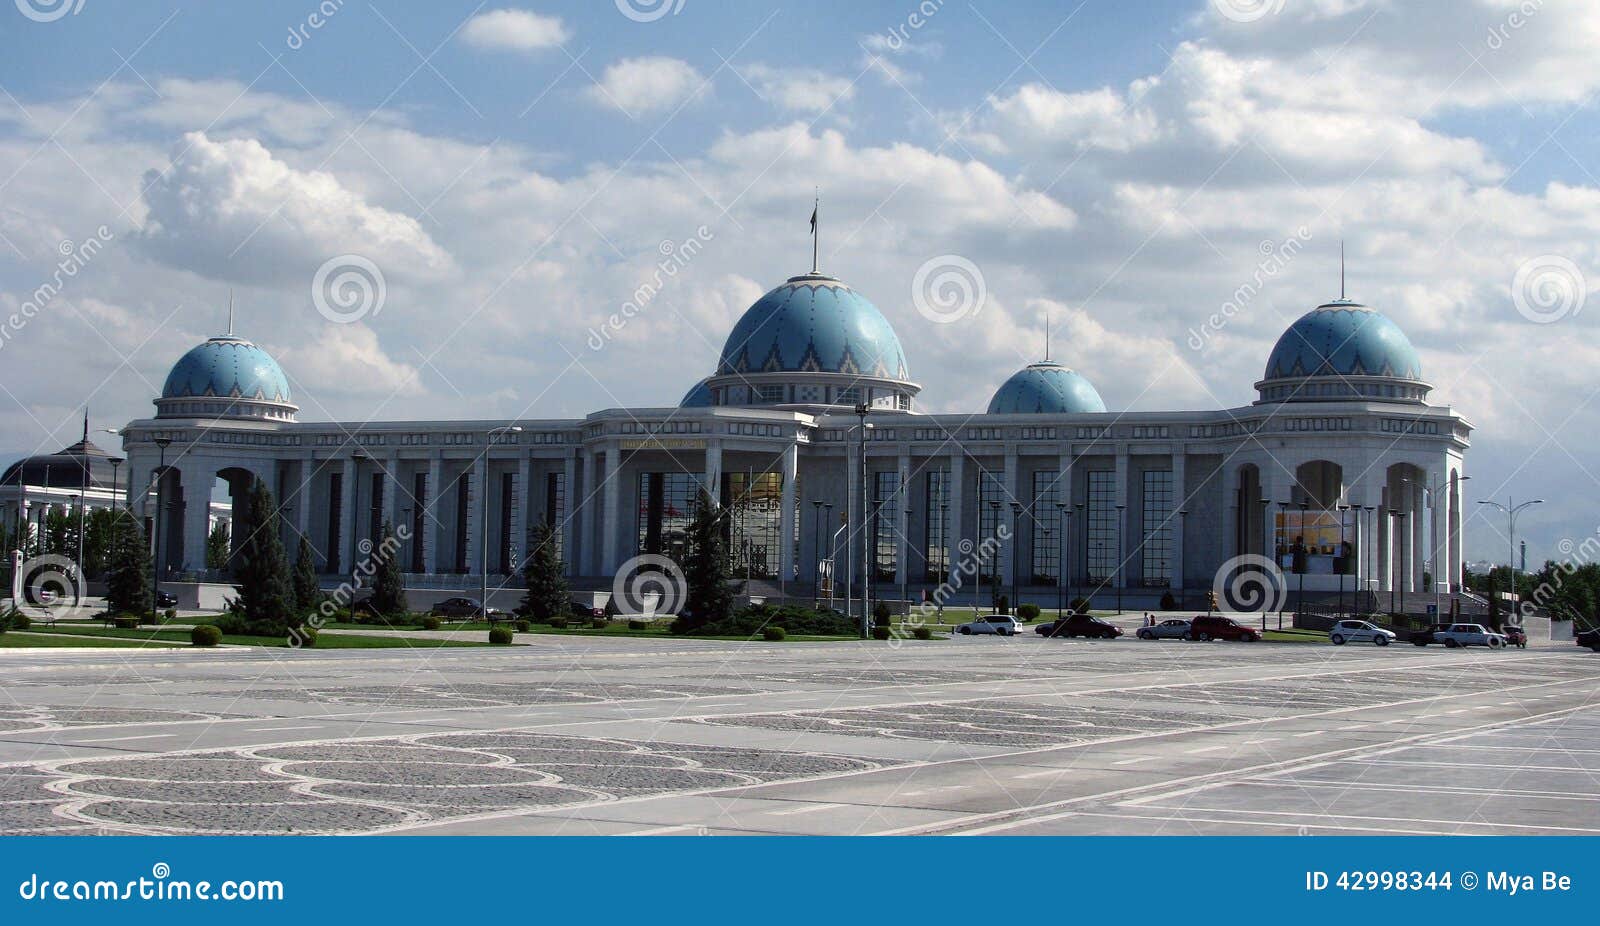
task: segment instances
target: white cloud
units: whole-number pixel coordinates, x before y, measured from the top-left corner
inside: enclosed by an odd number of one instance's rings
[[[800,112],[817,113],[833,108],[854,98],[855,88],[851,79],[808,69],[784,69],[759,64],[745,67],[740,74],[751,83],[761,96],[781,109]]]
[[[573,35],[561,18],[513,9],[498,9],[480,13],[472,17],[460,32],[460,38],[469,45],[492,50],[535,51],[558,46],[568,41]]]
[[[679,59],[659,55],[624,59],[606,67],[600,79],[586,91],[591,101],[618,108],[631,115],[653,112],[674,107],[710,89],[704,78],[694,67]]]

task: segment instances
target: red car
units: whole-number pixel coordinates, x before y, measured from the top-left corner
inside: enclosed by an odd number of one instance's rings
[[[1255,642],[1262,638],[1258,629],[1243,625],[1232,619],[1218,615],[1200,615],[1192,619],[1190,629],[1192,640],[1205,641],[1214,639],[1247,642]]]

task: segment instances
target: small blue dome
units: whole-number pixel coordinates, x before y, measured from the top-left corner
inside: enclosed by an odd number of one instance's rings
[[[1420,358],[1403,331],[1389,319],[1367,306],[1347,301],[1336,301],[1317,307],[1294,322],[1280,338],[1270,356],[1264,376],[1265,380],[1313,376],[1382,376],[1421,381]]]
[[[685,394],[679,404],[680,408],[689,408],[708,407],[712,405],[712,395],[706,379],[702,379]]]
[[[1014,374],[997,390],[988,407],[988,414],[1067,413],[1106,412],[1106,406],[1094,386],[1078,373],[1051,361],[1033,363]]]
[[[769,372],[829,372],[905,381],[910,379],[901,345],[889,322],[873,304],[839,280],[818,273],[791,278],[753,304],[735,325],[720,355],[717,374]]]
[[[280,366],[263,350],[247,340],[229,335],[210,339],[187,352],[172,369],[162,390],[162,399],[211,396],[249,398],[284,404],[290,404],[290,392],[287,380]]]

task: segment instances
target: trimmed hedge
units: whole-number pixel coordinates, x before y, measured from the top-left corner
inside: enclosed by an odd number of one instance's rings
[[[421,629],[429,631],[435,631],[440,629],[442,625],[441,621],[437,616],[429,615],[421,618]]]
[[[808,635],[856,636],[860,629],[858,619],[836,611],[796,606],[780,606],[763,604],[743,608],[727,619],[706,624],[689,632],[692,635],[753,637],[759,635],[766,626],[782,626],[787,634]],[[673,632],[680,632],[676,623]]]
[[[493,627],[489,631],[489,643],[499,645],[512,644],[514,635],[512,630],[507,627],[498,625]]]
[[[605,629],[608,625],[609,619],[605,617],[595,617],[591,619],[590,625],[592,629]]]
[[[565,617],[557,617],[553,616],[548,621],[549,626],[555,629],[564,629],[568,627],[568,619]]]
[[[517,619],[514,624],[518,632],[530,632],[532,624],[528,619]]]
[[[762,630],[762,636],[765,641],[772,642],[776,642],[783,641],[786,637],[786,633],[784,627],[774,626],[768,626]]]
[[[1036,620],[1040,615],[1040,607],[1031,603],[1020,604],[1017,608],[1017,616],[1025,622],[1030,622]]]
[[[649,621],[635,619],[631,619],[627,621],[629,631],[641,631],[648,630],[650,625]]]
[[[890,639],[891,633],[891,629],[886,626],[874,626],[872,629],[872,636],[874,640],[886,640]]]
[[[194,626],[190,633],[192,645],[200,647],[209,647],[218,645],[221,641],[222,634],[219,628],[213,625],[204,624]]]
[[[136,615],[125,615],[116,616],[113,620],[113,626],[117,629],[138,629],[142,619]]]
[[[915,639],[920,640],[931,640],[932,636],[932,632],[930,628],[926,626],[915,626],[912,632]]]

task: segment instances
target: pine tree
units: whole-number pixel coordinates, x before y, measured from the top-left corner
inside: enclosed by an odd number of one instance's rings
[[[398,616],[406,614],[409,610],[402,576],[397,556],[400,546],[389,523],[384,522],[381,532],[382,541],[372,554],[377,558],[371,602],[378,614],[385,616]]]
[[[692,632],[710,623],[726,620],[732,615],[734,596],[727,579],[723,532],[722,513],[714,507],[708,494],[703,491],[697,502],[693,519],[688,531],[684,570],[687,585],[686,608],[673,625],[674,632]]]
[[[296,565],[293,576],[294,612],[303,616],[309,614],[317,605],[320,592],[320,585],[313,551],[308,539],[302,535],[299,542]]]
[[[265,636],[278,635],[299,624],[300,619],[293,609],[293,593],[286,556],[279,534],[279,518],[270,492],[263,481],[258,478],[251,483],[245,522],[250,528],[238,551],[235,564],[240,593],[240,605],[250,633]]]
[[[219,571],[227,569],[230,552],[230,535],[227,522],[219,521],[208,534],[206,545],[206,566],[208,570]]]
[[[107,594],[108,610],[113,614],[129,613],[142,615],[153,611],[153,596],[150,582],[152,567],[150,556],[143,534],[134,518],[125,514],[117,520]]]
[[[564,574],[564,564],[557,552],[553,530],[547,525],[536,525],[530,536],[529,545],[530,553],[524,562],[523,575],[527,591],[522,601],[523,611],[535,620],[547,620],[552,617],[565,615],[569,609],[570,593]]]

